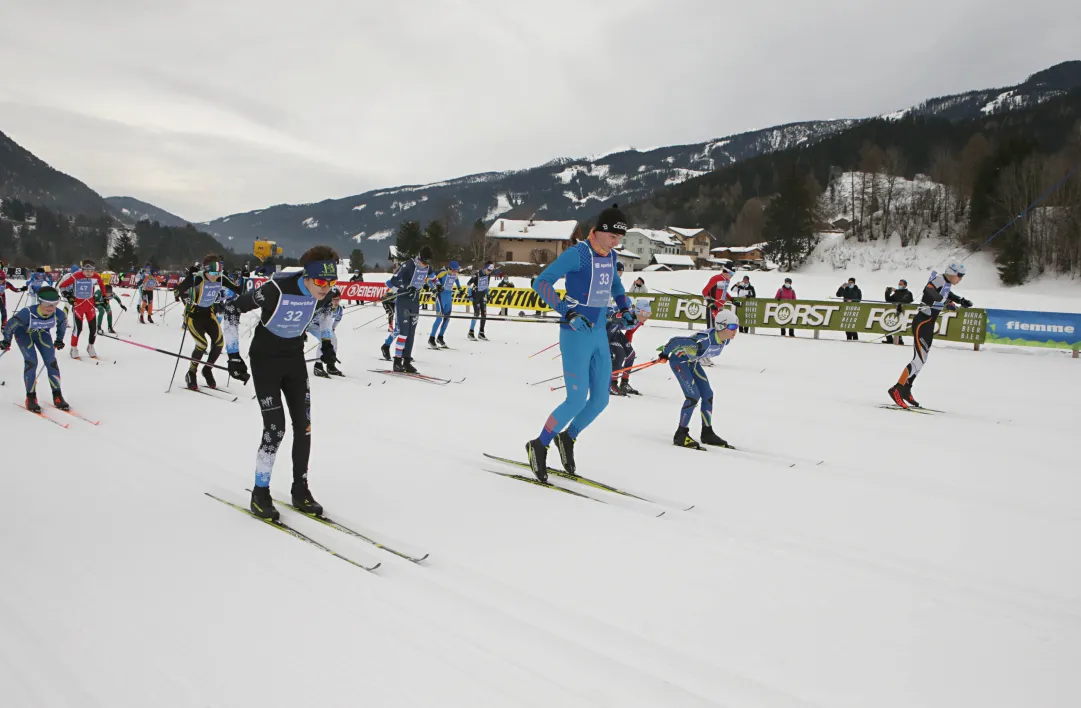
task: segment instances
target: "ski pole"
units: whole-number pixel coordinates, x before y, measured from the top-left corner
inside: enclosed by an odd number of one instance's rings
[[[356,330],[365,327],[370,324],[377,321],[381,320],[389,316],[384,312],[375,318],[364,323],[352,329]]]
[[[120,338],[115,336],[98,333],[101,336],[152,351],[160,353],[180,359],[191,361],[224,371],[228,372],[228,368],[217,364],[209,364],[200,359],[195,359],[191,357],[166,350],[154,347],[130,340]]]
[[[662,363],[658,358],[645,363],[636,365],[613,371],[611,379],[615,379],[621,374],[637,371]],[[565,384],[557,387],[550,387],[551,392],[565,388]]]
[[[558,345],[559,343],[557,340],[557,342],[535,353],[528,356],[527,358],[532,358],[539,354],[544,352]]]
[[[173,372],[171,376],[169,385],[167,389],[166,393],[170,392],[175,378],[175,374],[178,368],[179,364],[179,357],[175,363]],[[180,346],[177,348],[182,351],[188,328],[184,327],[181,341]],[[197,361],[193,358],[189,358],[193,361]]]
[[[559,353],[553,357],[552,358],[553,361],[561,357],[562,355],[561,351],[560,353]]]
[[[563,377],[563,374],[561,374],[556,376],[536,382],[528,384],[528,385],[532,386],[540,384],[549,382]]]
[[[496,321],[527,323],[552,324],[565,324],[568,322],[564,319],[524,318],[493,316],[486,317],[487,322]],[[451,319],[480,319],[469,315],[440,315],[424,312],[420,312],[419,317],[447,317]]]

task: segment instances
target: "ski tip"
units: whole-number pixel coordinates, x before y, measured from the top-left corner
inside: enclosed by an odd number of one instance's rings
[[[685,508],[681,511],[685,511],[684,512],[693,510],[695,507],[695,505],[691,505],[691,506]]]
[[[657,514],[655,518],[659,518],[665,515],[666,511],[662,511],[658,514]]]

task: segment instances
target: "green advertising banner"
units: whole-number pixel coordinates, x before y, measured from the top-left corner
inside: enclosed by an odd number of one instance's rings
[[[739,299],[741,306],[736,310],[742,325],[747,327],[790,328],[809,330],[848,331],[881,335],[902,331],[908,332],[919,307],[907,306],[898,314],[896,305],[872,303],[851,303],[798,300]],[[985,339],[987,317],[984,309],[967,308],[954,311],[945,311],[938,317],[936,337],[951,341],[982,344]],[[706,324],[706,307],[701,297],[663,294],[644,295],[652,300],[653,319],[667,321]]]

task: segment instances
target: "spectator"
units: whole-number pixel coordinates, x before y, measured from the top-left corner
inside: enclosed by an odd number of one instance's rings
[[[702,290],[702,295],[706,298],[707,312],[707,328],[713,328],[715,318],[729,298],[728,289],[731,277],[731,273],[723,268],[719,273],[713,276]]]
[[[898,304],[898,315],[903,311],[903,305],[912,303],[914,299],[912,293],[907,289],[907,280],[901,279],[896,289],[887,286],[885,293],[885,298],[886,302]],[[904,345],[903,338],[900,333],[904,329],[903,327],[898,331],[897,340],[897,345]],[[893,335],[888,335],[885,339],[886,344],[894,344]]]
[[[735,297],[745,299],[755,299],[756,295],[755,288],[750,282],[749,276],[744,275],[742,281],[733,286],[731,290]],[[739,328],[739,332],[744,333],[749,333],[749,327],[745,326],[741,324]]]
[[[632,293],[647,293],[649,292],[643,277],[637,277],[629,291]]]
[[[782,287],[778,289],[775,295],[775,299],[780,300],[794,300],[798,298],[792,286],[792,282],[791,278],[786,278]],[[788,336],[794,337],[794,328],[788,328]],[[781,336],[785,336],[786,331],[783,326],[781,329]]]
[[[856,284],[856,279],[852,276],[846,283],[841,285],[836,292],[836,296],[841,298],[846,302],[860,302],[862,299],[862,292]],[[846,340],[858,341],[858,332],[846,332]]]
[[[502,278],[496,287],[501,288],[513,288],[514,286],[507,275],[502,275]],[[502,316],[508,316],[508,308],[505,307],[500,310],[499,315]]]

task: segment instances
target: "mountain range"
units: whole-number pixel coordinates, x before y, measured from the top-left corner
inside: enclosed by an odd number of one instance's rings
[[[535,168],[477,174],[424,185],[409,185],[373,190],[349,197],[299,205],[278,205],[195,224],[235,251],[248,253],[252,240],[263,238],[276,241],[288,255],[297,255],[315,243],[325,243],[346,254],[355,247],[363,248],[368,263],[386,262],[388,244],[402,220],[425,221],[448,218],[466,226],[478,219],[489,221],[499,216],[550,219],[590,219],[605,202],[639,202],[724,167],[765,154],[813,144],[858,126],[867,119],[843,119],[798,122],[692,144],[644,150],[627,149],[586,158],[558,158]],[[0,197],[13,197],[72,212],[107,213],[127,224],[145,218],[176,226],[186,223],[182,218],[131,197],[111,197],[106,200],[78,180],[56,171],[0,132]],[[1070,61],[1042,70],[1015,86],[977,90],[933,99],[879,118],[898,119],[915,115],[960,122],[1032,107],[1081,85],[1081,61]]]

